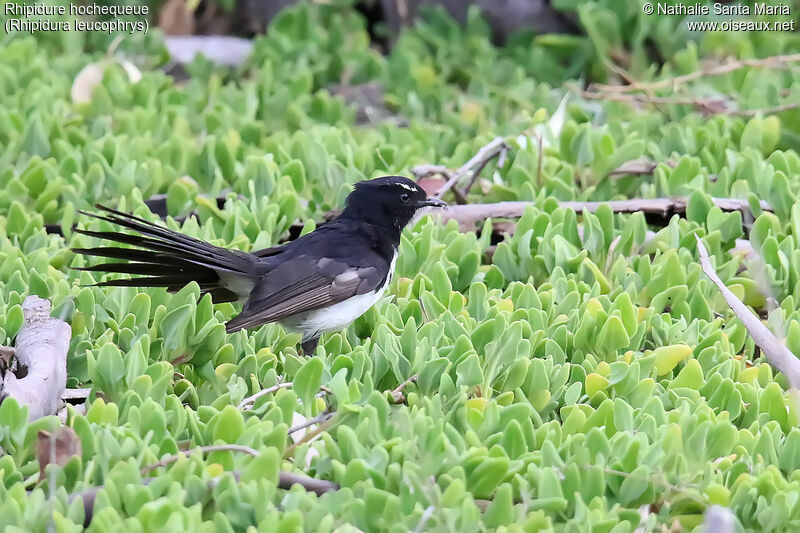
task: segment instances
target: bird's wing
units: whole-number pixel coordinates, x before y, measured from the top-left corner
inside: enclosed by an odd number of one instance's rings
[[[295,314],[328,306],[358,295],[373,291],[380,287],[388,274],[388,262],[375,253],[368,263],[374,266],[358,267],[352,266],[340,259],[328,258],[314,258],[307,255],[298,255],[281,262],[257,283],[241,313],[226,324],[226,328],[229,332],[277,321]]]
[[[253,255],[259,257],[270,257],[286,251],[286,244],[280,244],[266,248],[253,251],[249,252]]]

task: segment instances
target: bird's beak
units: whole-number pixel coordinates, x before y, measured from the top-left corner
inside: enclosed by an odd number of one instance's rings
[[[419,207],[433,207],[442,208],[447,207],[447,203],[446,203],[438,198],[434,197],[428,197],[427,199],[419,203]]]

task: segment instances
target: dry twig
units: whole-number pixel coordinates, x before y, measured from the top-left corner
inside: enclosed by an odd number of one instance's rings
[[[763,323],[757,316],[753,314],[743,302],[721,281],[710,262],[707,250],[699,237],[695,235],[702,268],[704,272],[719,290],[734,313],[742,322],[755,343],[762,351],[769,361],[773,365],[786,376],[792,388],[796,389],[800,388],[800,361]]]
[[[405,397],[403,393],[404,388],[409,384],[414,383],[418,380],[419,376],[418,374],[414,374],[406,380],[400,384],[394,389],[390,393],[393,399],[394,403],[405,403]]]
[[[144,474],[157,468],[166,466],[176,461],[184,456],[188,456],[195,452],[199,452],[204,454],[219,451],[233,451],[245,453],[254,457],[259,457],[260,453],[256,450],[246,446],[231,444],[225,444],[223,445],[214,445],[204,446],[180,452],[176,454],[165,457],[159,462],[141,469],[140,473]],[[289,489],[293,484],[298,484],[304,487],[307,491],[314,492],[320,495],[327,492],[338,490],[338,485],[332,482],[315,479],[304,475],[280,471],[279,476],[279,481],[278,486],[283,489]],[[239,474],[234,472],[238,480]]]
[[[91,392],[92,388],[90,387],[82,387],[84,388],[65,389],[62,395],[61,394],[61,399],[65,401],[70,400],[84,400],[88,398]]]
[[[606,61],[607,66],[621,77],[631,86],[643,91],[648,97],[654,97],[655,95],[652,89],[643,88],[640,82],[631,75],[624,69],[618,66],[611,61]],[[656,105],[657,109],[658,107],[657,103]]]
[[[314,418],[306,420],[300,424],[299,424],[288,429],[287,433],[290,435],[299,431],[307,428],[315,424],[321,423],[326,421],[334,416],[336,414],[328,410],[325,410]]]
[[[625,162],[617,168],[609,173],[608,176],[618,176],[633,175],[640,176],[649,175],[653,173],[658,164],[643,155],[642,157]],[[672,162],[667,162],[667,165],[674,167],[676,165]]]
[[[290,446],[287,449],[284,454],[284,458],[288,458],[291,457],[296,448],[303,444],[310,442],[316,438],[319,435],[331,427],[338,417],[332,416],[325,420],[324,422],[320,423],[316,429],[303,435],[303,437],[295,442]]]
[[[478,175],[492,158],[499,157],[504,162],[504,154],[508,149],[508,145],[502,137],[497,137],[479,149],[473,157],[455,171],[441,165],[420,165],[411,169],[411,173],[418,179],[435,174],[440,174],[448,179],[445,184],[432,195],[439,198],[452,188],[459,203],[466,203],[465,194],[456,188],[457,183],[467,175],[473,176],[469,185],[465,190],[468,192]]]
[[[242,400],[238,406],[239,409],[243,409],[248,408],[259,398],[266,395],[276,392],[281,389],[286,388],[293,386],[293,382],[283,382],[266,388]]]
[[[677,89],[680,85],[706,77],[726,74],[745,67],[754,67],[775,68],[791,62],[800,62],[800,53],[771,56],[764,58],[735,60],[728,63],[715,65],[711,67],[692,72],[687,74],[650,82],[640,82],[635,85],[622,86],[597,84],[596,87],[600,90],[608,92],[620,92],[625,93],[640,90],[644,91],[665,88]]]
[[[572,209],[579,213],[585,209],[590,212],[595,212],[601,205],[606,204],[616,213],[633,213],[638,212],[668,218],[675,214],[685,214],[688,198],[655,198],[653,199],[636,199],[612,201],[559,201],[559,207]],[[488,218],[517,218],[522,216],[527,207],[537,205],[533,202],[521,201],[509,201],[486,204],[476,204],[453,206],[439,212],[431,213],[436,217],[440,217],[443,222],[453,219],[459,223],[459,227],[466,231],[473,230],[476,224]],[[745,200],[730,198],[712,198],[714,205],[727,212],[749,210],[749,203]],[[761,201],[761,208],[766,211],[773,211],[767,202]]]
[[[421,187],[426,188],[423,181],[434,176],[438,175],[444,178],[445,183],[440,187],[434,191],[434,195],[438,196],[440,190],[450,182],[454,173],[451,169],[443,165],[427,164],[422,164],[412,168],[411,172],[419,183]],[[453,188],[453,193],[458,204],[466,204],[466,199],[458,188]]]
[[[225,444],[223,445],[213,445],[203,446],[184,451],[165,457],[156,463],[142,468],[139,472],[143,475],[155,469],[166,466],[178,460],[182,457],[198,452],[202,454],[210,453],[220,451],[234,451],[248,454],[254,457],[260,456],[260,453],[255,449],[245,446],[233,444]]]
[[[584,98],[611,101],[634,104],[673,105],[690,105],[705,115],[724,114],[735,116],[750,117],[760,114],[767,115],[800,108],[800,103],[788,103],[772,107],[756,109],[737,109],[730,106],[733,102],[728,98],[705,99],[682,97],[661,97],[649,95],[628,93],[595,91],[587,91],[571,86],[572,91]]]
[[[23,377],[19,377],[12,371],[6,371],[0,382],[0,399],[7,396],[13,397],[22,405],[29,407],[29,419],[32,420],[57,413],[61,403],[61,398],[66,386],[66,360],[72,330],[66,322],[50,317],[51,303],[36,296],[28,296],[22,304],[24,323],[17,336],[15,350],[18,367],[26,368],[27,372]]]
[[[328,492],[339,490],[339,485],[333,482],[313,478],[300,474],[281,471],[279,474],[278,487],[285,490],[289,490],[293,485],[299,485],[309,492],[313,492],[320,496]],[[84,508],[84,526],[88,526],[93,517],[93,508],[97,495],[104,487],[100,486],[71,494],[67,500],[70,504],[77,499],[82,499]],[[148,485],[157,479],[156,476],[142,479],[142,485]],[[208,482],[208,489],[212,491],[218,481],[218,477]],[[241,477],[239,472],[231,472],[238,482]]]
[[[288,490],[295,484],[303,487],[306,491],[316,493],[318,496],[328,492],[339,490],[339,485],[333,482],[313,478],[300,474],[285,472],[280,472],[278,486],[282,489]]]

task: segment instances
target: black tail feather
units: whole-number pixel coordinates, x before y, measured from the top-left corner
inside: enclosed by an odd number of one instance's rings
[[[72,251],[78,254],[113,259],[119,259],[131,261],[147,262],[151,261],[153,252],[152,251],[129,248],[103,247],[96,247],[94,248],[73,248]]]
[[[105,214],[92,213],[80,211],[81,214],[135,231],[138,235],[109,231],[98,231],[82,229],[74,230],[81,234],[135,247],[129,248],[103,246],[92,248],[73,248],[74,252],[81,255],[124,261],[119,263],[115,261],[73,268],[82,271],[141,275],[141,277],[105,280],[94,286],[142,287],[162,287],[174,292],[193,281],[199,283],[202,293],[210,293],[215,302],[235,301],[247,296],[237,292],[226,286],[225,280],[230,281],[230,277],[250,279],[254,282],[263,272],[258,257],[236,250],[225,249],[152,223],[134,215],[97,205]]]
[[[178,276],[159,276],[157,277],[131,278],[112,280],[108,280],[96,283],[94,286],[142,287],[163,287],[176,292],[182,288],[187,284],[184,277]],[[202,290],[216,288],[215,284],[211,285],[207,284],[199,284]]]
[[[252,256],[243,252],[218,247],[199,239],[193,238],[154,224],[138,217],[117,211],[97,204],[97,208],[114,213],[108,216],[81,211],[79,213],[123,227],[140,233],[150,238],[113,232],[90,232],[90,230],[76,230],[80,233],[94,236],[104,239],[137,246],[156,251],[162,251],[174,254],[184,253],[184,258],[202,264],[214,264],[217,268],[221,268],[236,272],[242,267],[242,259],[246,262],[252,262]]]

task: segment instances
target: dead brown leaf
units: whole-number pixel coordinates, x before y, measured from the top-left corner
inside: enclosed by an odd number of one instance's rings
[[[646,175],[651,174],[656,167],[657,164],[645,156],[643,156],[633,160],[627,161],[614,170],[609,174],[610,176],[633,175]]]
[[[55,464],[61,467],[67,464],[73,456],[80,456],[82,453],[81,443],[80,439],[73,429],[67,426],[62,426],[52,433],[42,430],[38,432],[36,448],[36,456],[40,466],[40,480],[44,479],[46,468],[48,464]]]
[[[167,0],[163,6],[159,14],[158,26],[168,35],[190,35],[194,33],[195,27],[194,15],[193,11],[188,8],[186,0]]]

